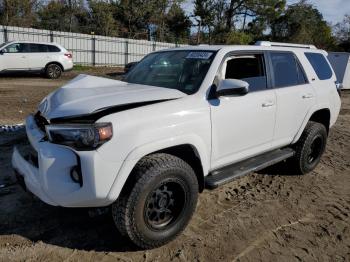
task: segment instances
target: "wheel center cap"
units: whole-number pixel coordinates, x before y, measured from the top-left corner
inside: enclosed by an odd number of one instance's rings
[[[167,202],[167,197],[163,195],[162,195],[159,200],[158,203],[158,204],[160,208],[164,208],[166,206],[168,201]]]

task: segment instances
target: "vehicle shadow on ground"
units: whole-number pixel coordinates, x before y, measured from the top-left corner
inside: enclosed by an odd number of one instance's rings
[[[88,213],[88,209],[75,209],[55,207],[50,206],[33,197],[22,195],[21,202],[24,202],[24,206],[18,205],[17,211],[8,215],[8,221],[1,221],[3,216],[0,215],[0,235],[18,235],[34,242],[42,241],[47,244],[73,249],[89,251],[112,252],[127,252],[138,251],[140,250],[127,239],[121,236],[114,225],[110,212],[91,218]],[[11,186],[13,191],[20,191],[18,184]],[[12,197],[8,194],[2,197]],[[17,189],[13,190],[15,186]]]
[[[290,167],[294,165],[290,162],[292,161],[288,159],[288,160],[281,162],[271,166],[265,168],[261,170],[256,172],[257,173],[262,175],[279,176],[301,176],[292,168]]]
[[[45,77],[42,73],[38,72],[3,72],[5,73],[0,73],[0,81],[3,78],[36,78],[40,77],[41,78],[45,78]]]

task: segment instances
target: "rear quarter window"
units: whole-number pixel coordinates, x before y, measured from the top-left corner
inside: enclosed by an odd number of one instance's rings
[[[323,54],[318,53],[314,53],[306,52],[305,55],[308,60],[312,66],[317,75],[320,80],[326,80],[331,78],[332,76],[332,71],[326,59]]]
[[[50,45],[46,46],[48,47],[49,52],[61,52],[61,50],[56,46]]]

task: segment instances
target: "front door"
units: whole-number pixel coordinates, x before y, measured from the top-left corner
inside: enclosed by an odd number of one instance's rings
[[[10,70],[8,71],[17,70],[28,70],[28,63],[27,59],[29,53],[27,49],[28,49],[28,44],[24,43],[14,43],[7,46],[3,49],[2,48],[2,52],[0,56],[0,70]]]
[[[222,96],[216,99],[210,100],[212,121],[212,161],[211,165],[212,169],[218,168],[240,160],[245,159],[263,152],[269,149],[272,141],[275,123],[276,103],[276,98],[275,91],[269,88],[266,66],[266,58],[264,53],[251,53],[247,54],[231,55],[226,58],[220,71],[218,82],[222,79],[239,79],[249,83],[249,90],[248,94],[240,96]]]

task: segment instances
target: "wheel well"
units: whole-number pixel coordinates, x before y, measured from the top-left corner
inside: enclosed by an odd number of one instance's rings
[[[64,69],[63,66],[61,66],[63,65],[58,62],[50,62],[46,64],[45,69],[45,71],[47,67],[51,64],[55,64],[59,66],[60,66],[60,67],[63,73]]]
[[[199,188],[199,190],[201,193],[204,189],[204,178],[203,169],[200,158],[197,151],[192,145],[188,144],[183,144],[185,145],[179,145],[167,148],[154,152],[148,155],[150,155],[156,153],[166,153],[172,155],[173,155],[181,159],[190,165],[194,171],[197,177]]]
[[[317,122],[322,124],[326,127],[327,131],[327,133],[329,132],[330,118],[330,110],[325,108],[326,109],[317,110],[319,111],[314,112],[312,116],[311,116],[309,121],[312,121]]]

